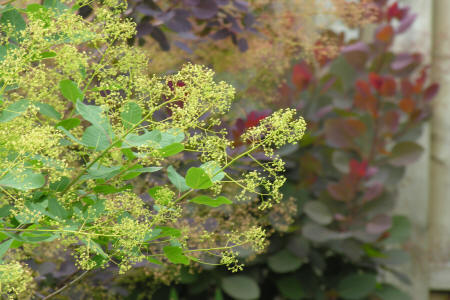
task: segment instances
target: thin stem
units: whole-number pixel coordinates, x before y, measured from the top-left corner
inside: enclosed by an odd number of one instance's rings
[[[67,284],[66,284],[57,290],[43,298],[43,300],[49,299],[54,296],[55,296],[63,291],[67,288],[74,284],[80,280],[88,274],[89,270],[87,270],[82,273]]]
[[[114,142],[113,142],[104,150],[92,161],[84,168],[82,169],[66,188],[62,191],[62,195],[64,195],[74,184],[78,182],[78,181],[84,174],[89,169],[107,153],[114,147],[119,143],[126,138],[126,136],[132,132],[137,128],[144,122],[153,115],[154,112],[168,104],[177,101],[177,97],[173,99],[165,102],[157,106],[150,111],[146,116],[127,131],[118,139]]]

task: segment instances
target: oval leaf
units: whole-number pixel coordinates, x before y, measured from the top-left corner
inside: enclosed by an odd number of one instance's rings
[[[163,251],[165,255],[169,261],[175,264],[180,264],[189,265],[189,258],[183,254],[183,252],[182,248],[174,246],[164,246]]]
[[[310,201],[305,204],[304,209],[305,213],[312,219],[318,223],[322,225],[326,225],[330,223],[331,222],[333,218],[331,213],[327,206],[321,202],[317,201]]]
[[[277,253],[273,255],[268,258],[268,265],[271,270],[277,273],[286,273],[294,271],[298,269],[303,263],[303,261],[299,258],[293,255],[290,251],[286,250],[282,250]]]
[[[341,297],[345,299],[363,299],[374,291],[376,287],[376,279],[375,275],[369,274],[352,274],[342,279],[339,283],[338,288],[338,292]]]
[[[190,187],[194,189],[205,189],[210,188],[213,184],[210,178],[205,171],[201,168],[198,168],[194,167],[189,169],[186,175],[186,184]]]
[[[258,285],[253,278],[247,276],[241,275],[232,276],[226,277],[222,279],[222,288],[226,294],[230,296],[235,299],[249,300],[252,299],[259,299],[260,295],[260,290]]]
[[[78,99],[79,101],[83,100],[83,95],[81,91],[76,84],[76,83],[70,80],[63,80],[59,82],[59,87],[62,94],[65,98],[74,103],[76,103]]]
[[[190,202],[205,205],[212,207],[218,207],[225,204],[232,204],[232,201],[231,201],[225,197],[221,196],[216,199],[213,199],[210,197],[202,195],[203,196],[198,196],[189,201]]]

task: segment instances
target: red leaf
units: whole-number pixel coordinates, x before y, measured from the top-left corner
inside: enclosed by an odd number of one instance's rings
[[[408,114],[413,112],[415,107],[415,102],[410,98],[404,98],[404,99],[400,101],[399,106],[403,112],[408,113]]]
[[[383,80],[381,87],[379,92],[380,92],[381,95],[387,97],[394,96],[396,92],[396,84],[395,80],[391,77],[385,77]]]
[[[376,39],[386,44],[390,44],[392,42],[394,35],[394,30],[392,26],[391,25],[387,25],[382,28],[376,33]]]
[[[413,86],[411,82],[407,79],[403,79],[401,83],[401,88],[404,98],[410,98],[413,93]]]
[[[436,96],[439,91],[439,84],[435,83],[431,85],[424,91],[424,94],[423,99],[426,101],[430,101]]]
[[[340,181],[336,183],[329,183],[327,186],[327,190],[330,195],[335,199],[341,201],[347,202],[352,200],[355,198],[356,194],[357,181],[353,178],[350,176],[343,176]]]
[[[365,159],[361,162],[358,161],[354,159],[349,160],[350,174],[355,176],[358,178],[362,178],[366,176],[367,175],[368,167],[368,163]]]
[[[302,62],[295,65],[294,64],[292,75],[292,81],[299,91],[305,90],[311,81],[313,76],[311,71],[307,64],[303,62]]]
[[[375,73],[371,72],[369,75],[369,81],[372,86],[373,87],[378,91],[380,91],[383,83],[383,81],[382,77]]]
[[[363,134],[366,130],[366,126],[362,121],[355,119],[330,119],[325,122],[325,137],[328,144],[333,147],[344,148],[355,148],[355,139]]]
[[[397,2],[395,2],[388,8],[387,13],[387,18],[390,22],[393,18],[400,20],[402,20],[407,13],[408,12],[408,8],[406,8],[400,9]]]

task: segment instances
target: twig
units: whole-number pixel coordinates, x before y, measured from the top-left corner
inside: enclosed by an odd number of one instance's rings
[[[54,296],[60,293],[67,288],[74,284],[78,281],[80,280],[85,276],[86,276],[89,271],[84,271],[84,272],[75,278],[67,284],[63,286],[57,290],[43,298],[43,300],[45,300],[49,299]]]

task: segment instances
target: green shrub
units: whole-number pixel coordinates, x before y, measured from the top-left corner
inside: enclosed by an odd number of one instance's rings
[[[188,64],[175,74],[160,77],[151,75],[148,57],[139,50],[126,45],[127,40],[135,34],[135,24],[118,17],[126,6],[115,1],[105,1],[92,20],[85,20],[75,12],[87,2],[82,0],[73,6],[56,1],[44,1],[43,5],[30,3],[24,10],[11,5],[1,6],[0,67],[1,112],[0,117],[0,223],[0,256],[3,260],[0,271],[0,289],[5,297],[25,297],[32,276],[27,267],[19,263],[41,245],[66,248],[75,257],[77,266],[83,271],[78,279],[91,270],[117,264],[121,273],[128,271],[135,264],[145,260],[155,264],[174,264],[207,263],[206,256],[220,257],[218,263],[234,271],[243,269],[236,257],[245,248],[258,253],[265,247],[265,230],[256,224],[243,230],[238,223],[224,230],[206,231],[193,237],[186,222],[181,228],[176,224],[200,206],[213,208],[253,199],[262,211],[282,200],[280,189],[286,179],[279,174],[284,170],[284,163],[273,151],[287,144],[299,141],[305,130],[305,123],[293,109],[279,110],[242,135],[248,147],[231,156],[232,141],[226,139],[227,131],[221,127],[221,117],[229,111],[235,89],[223,82],[215,83],[213,72],[201,66]],[[146,187],[151,200],[145,202],[138,194],[135,178],[148,172],[161,180]],[[182,153],[195,153],[195,158],[184,176],[174,169],[183,162]],[[242,168],[231,168],[245,158],[252,159],[259,169],[247,171]],[[257,161],[250,153],[261,150],[272,161]],[[236,198],[221,193],[232,185]]]

